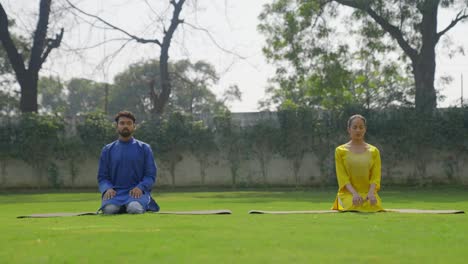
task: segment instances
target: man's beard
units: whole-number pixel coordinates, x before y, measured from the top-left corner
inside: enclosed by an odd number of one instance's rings
[[[129,131],[131,130],[125,129],[121,131],[118,131],[119,135],[120,135],[125,138],[126,138],[132,135],[133,134]]]

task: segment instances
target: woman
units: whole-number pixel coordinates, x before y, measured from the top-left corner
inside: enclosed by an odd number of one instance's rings
[[[373,212],[384,211],[381,204],[381,200],[377,193],[380,189],[381,173],[381,162],[379,150],[374,146],[368,144],[363,140],[366,132],[366,119],[360,115],[354,115],[349,118],[347,125],[347,129],[350,137],[350,142],[337,147],[335,153],[336,172],[339,188],[337,196],[332,208],[333,210],[348,211]]]

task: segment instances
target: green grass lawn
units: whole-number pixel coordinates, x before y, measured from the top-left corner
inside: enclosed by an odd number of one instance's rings
[[[75,193],[15,194],[11,192],[0,194],[0,263],[224,263],[413,263],[465,263],[468,256],[468,214],[448,215],[433,215],[386,213],[364,214],[352,213],[313,215],[250,215],[246,213],[251,209],[272,210],[318,210],[329,209],[334,199],[334,189],[301,191],[175,192],[164,191],[156,194],[155,198],[165,211],[175,210],[230,209],[233,215],[161,215],[148,213],[143,215],[89,216],[37,219],[17,219],[16,216],[37,213],[93,211],[99,207],[99,195],[95,193]],[[384,207],[389,208],[454,209],[468,210],[468,191],[460,188],[423,189],[400,189],[380,191]]]

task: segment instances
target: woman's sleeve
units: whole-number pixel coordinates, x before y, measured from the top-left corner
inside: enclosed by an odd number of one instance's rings
[[[336,174],[339,187],[339,191],[346,187],[344,186],[349,183],[350,183],[350,179],[348,174],[345,168],[342,153],[339,149],[340,148],[336,148],[335,152],[335,156]]]
[[[374,148],[373,155],[373,165],[371,169],[370,182],[370,184],[374,183],[376,186],[376,191],[380,190],[381,174],[381,162],[380,153],[378,149],[376,148]]]

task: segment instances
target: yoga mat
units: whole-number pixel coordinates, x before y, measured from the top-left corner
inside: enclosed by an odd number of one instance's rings
[[[407,213],[418,214],[464,214],[464,211],[462,210],[434,210],[416,209],[385,209],[385,212]]]
[[[334,213],[338,213],[341,211],[333,210],[316,210],[296,211],[273,211],[255,210],[251,210],[250,209],[249,214],[319,214]]]
[[[465,212],[461,210],[434,210],[412,209],[385,209],[384,213],[385,212],[403,213],[420,214],[462,214]],[[297,211],[272,211],[254,210],[250,210],[248,214],[316,214],[337,213],[341,212],[337,210],[319,210]],[[349,212],[353,212],[360,213],[356,211],[342,211],[342,213]]]
[[[191,211],[166,211],[154,212],[157,214],[167,214],[186,215],[201,215],[226,214],[231,214],[233,213],[229,210],[228,210],[222,209],[224,210],[209,210]]]
[[[69,213],[55,213],[37,214],[33,214],[29,215],[19,216],[16,218],[42,218],[61,217],[82,216],[85,215],[97,215],[97,213],[95,212],[83,212],[73,213],[67,212]]]
[[[227,214],[231,214],[233,213],[229,210],[224,209],[222,210],[208,210],[186,211],[167,211],[153,212],[156,214],[163,214],[186,215],[216,215]],[[81,216],[86,215],[98,215],[98,213],[94,212],[80,212],[76,213],[57,213],[37,214],[33,214],[29,215],[19,216],[16,218],[40,218],[63,217]],[[150,213],[152,212],[147,212]]]

